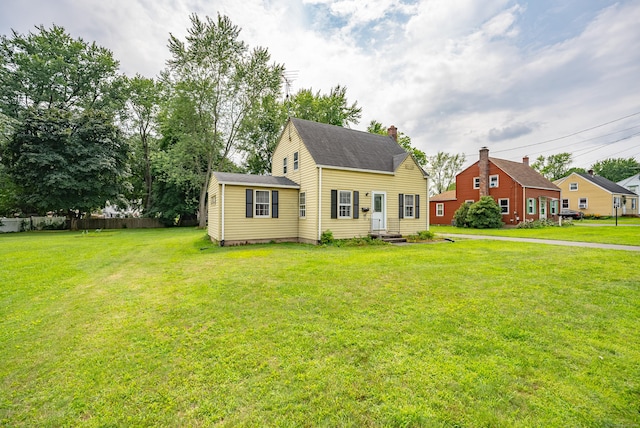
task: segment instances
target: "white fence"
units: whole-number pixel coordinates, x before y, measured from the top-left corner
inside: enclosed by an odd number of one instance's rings
[[[66,226],[66,217],[50,217],[46,216],[42,217],[33,216],[28,218],[0,218],[0,233],[13,232],[18,232],[30,230],[41,230],[64,229]]]

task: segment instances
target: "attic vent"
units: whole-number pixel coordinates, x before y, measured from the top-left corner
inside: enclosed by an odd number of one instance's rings
[[[405,169],[412,170],[414,169],[414,164],[412,163],[406,163],[405,165]]]

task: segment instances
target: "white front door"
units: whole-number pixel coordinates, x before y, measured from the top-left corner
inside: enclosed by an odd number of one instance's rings
[[[373,191],[372,194],[372,206],[371,225],[372,231],[377,231],[386,230],[386,192],[377,192]]]
[[[540,197],[539,200],[540,208],[540,212],[539,217],[542,221],[543,220],[547,218],[547,198],[545,197]]]

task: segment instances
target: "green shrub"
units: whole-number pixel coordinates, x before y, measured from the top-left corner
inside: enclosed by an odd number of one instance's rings
[[[423,230],[418,232],[418,238],[421,240],[431,240],[434,238],[435,234],[432,232],[427,230]]]
[[[455,226],[461,228],[465,227],[469,227],[467,216],[469,208],[471,204],[466,202],[461,204],[459,208],[455,211],[453,218]]]
[[[503,225],[501,212],[500,208],[494,199],[489,196],[482,196],[479,201],[473,204],[468,208],[468,212],[466,217],[469,227],[478,229],[497,228],[501,228]]]
[[[324,245],[332,244],[334,241],[333,235],[331,230],[326,230],[321,234],[321,238],[320,242],[323,246]]]

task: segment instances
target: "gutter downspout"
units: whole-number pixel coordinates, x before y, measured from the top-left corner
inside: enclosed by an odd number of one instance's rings
[[[319,174],[318,183],[318,231],[317,240],[318,244],[321,240],[322,232],[322,175],[322,167],[318,167],[318,176]]]
[[[225,185],[223,182],[222,186],[221,199],[221,234],[220,246],[224,247],[225,235]]]
[[[527,212],[526,207],[527,202],[526,199],[526,188],[527,187],[523,186],[523,199],[522,197],[523,204],[522,217],[522,221],[525,221],[526,219]]]
[[[430,221],[430,208],[429,187],[429,178],[427,175],[426,180],[426,226],[426,230],[429,231]]]

